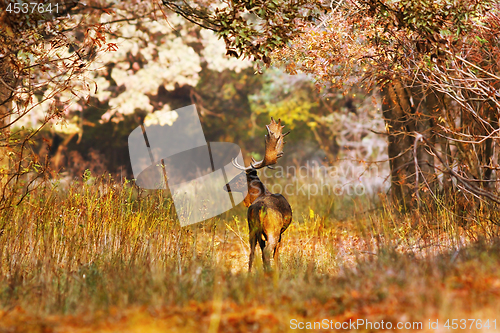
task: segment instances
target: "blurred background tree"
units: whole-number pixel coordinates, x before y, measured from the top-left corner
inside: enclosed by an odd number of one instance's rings
[[[385,158],[385,138],[373,133],[384,129],[379,94],[375,91],[359,87],[349,90],[326,85],[319,90],[312,75],[291,76],[285,73],[290,67],[261,70],[272,59],[271,51],[284,41],[282,33],[291,38],[307,25],[300,20],[312,19],[313,4],[295,4],[290,23],[282,22],[276,27],[263,27],[258,33],[263,42],[252,50],[253,59],[235,59],[241,50],[226,47],[231,40],[241,47],[247,46],[255,31],[243,32],[244,26],[233,27],[233,32],[241,32],[237,40],[230,36],[219,38],[224,30],[212,24],[211,29],[201,28],[198,21],[182,18],[150,1],[133,1],[119,4],[109,1],[63,2],[54,10],[56,3],[51,3],[52,11],[44,4],[46,10],[15,11],[11,1],[2,1],[2,67],[2,115],[2,157],[5,183],[13,185],[19,181],[24,183],[21,198],[39,174],[54,177],[80,178],[87,169],[96,174],[110,173],[121,179],[133,177],[128,157],[127,138],[132,130],[152,117],[193,103],[197,104],[207,141],[228,141],[237,143],[246,151],[258,159],[264,127],[270,116],[281,118],[294,130],[284,162],[300,166],[310,159],[324,165],[338,163],[339,159],[374,161]],[[211,1],[205,5],[214,10],[222,10],[224,6]],[[273,32],[265,43],[263,31]],[[262,13],[277,7],[270,2]]]
[[[394,200],[407,208],[421,206],[423,196],[433,198],[436,203],[449,194],[454,201],[457,190],[466,205],[478,203],[475,199],[481,197],[499,203],[495,187],[498,164],[498,74],[499,3],[495,1],[441,0],[382,0],[317,1],[304,4],[294,1],[260,1],[229,3],[215,9],[203,2],[190,3],[164,0],[163,4],[171,10],[217,33],[226,43],[226,47],[232,55],[252,57],[266,65],[283,65],[290,74],[301,72],[314,76],[318,89],[336,89],[343,91],[349,87],[363,88],[368,91],[376,87],[381,97],[381,109],[384,119],[388,150],[391,173],[391,192]],[[300,117],[308,118],[308,112],[303,112]]]
[[[19,182],[23,180],[31,182],[38,176],[45,174],[48,164],[42,155],[46,155],[46,150],[41,155],[35,151],[35,138],[44,126],[63,121],[74,106],[73,101],[79,99],[86,100],[91,89],[86,74],[96,52],[109,50],[110,45],[105,43],[102,26],[94,23],[99,22],[99,14],[104,12],[101,7],[83,6],[74,1],[69,1],[64,3],[48,2],[30,4],[21,2],[1,1],[0,26],[0,209],[14,205],[26,195],[27,191],[19,192]],[[28,174],[36,175],[25,180]]]

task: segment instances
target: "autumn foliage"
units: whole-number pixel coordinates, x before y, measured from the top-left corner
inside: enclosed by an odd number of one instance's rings
[[[315,322],[327,319],[340,323],[358,320],[423,323],[423,331],[431,331],[428,321],[475,318],[491,325],[499,311],[500,277],[498,193],[500,80],[500,7],[497,1],[462,0],[204,1],[64,1],[43,3],[50,11],[13,12],[13,1],[0,0],[0,331],[13,332],[166,332],[292,332],[291,321]],[[248,273],[248,224],[243,206],[201,223],[180,228],[169,192],[139,189],[126,171],[110,175],[109,160],[127,164],[126,139],[131,130],[154,117],[192,103],[197,105],[207,140],[237,142],[252,158],[261,159],[254,143],[262,141],[258,125],[273,115],[293,130],[287,141],[287,164],[298,169],[311,159],[314,169],[303,179],[278,169],[269,177],[263,169],[259,176],[271,186],[319,186],[313,170],[349,166],[350,175],[337,175],[336,183],[341,189],[365,182],[370,168],[378,168],[375,187],[361,196],[298,192],[286,196],[295,216],[280,244],[281,270],[266,272],[257,254],[253,273]],[[354,163],[365,170],[353,176]]]

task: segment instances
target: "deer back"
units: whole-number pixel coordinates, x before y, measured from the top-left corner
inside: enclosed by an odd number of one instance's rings
[[[249,228],[255,232],[259,232],[265,235],[266,240],[269,236],[277,237],[278,242],[281,235],[289,226],[292,220],[292,210],[286,198],[280,194],[271,194],[269,195],[261,196],[256,199],[248,209],[248,218]]]

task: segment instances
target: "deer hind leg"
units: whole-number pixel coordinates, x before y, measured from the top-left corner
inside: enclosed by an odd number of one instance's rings
[[[262,255],[262,259],[264,268],[267,272],[269,270],[269,266],[270,266],[269,260],[268,241],[266,241],[266,237],[263,233],[258,236],[258,241],[261,249]]]
[[[255,254],[255,250],[257,242],[257,236],[255,233],[251,233],[249,238],[250,246],[249,265],[249,272],[251,272],[252,266],[254,260]]]
[[[279,250],[281,242],[280,243],[281,238],[277,243],[274,252],[274,264],[277,270],[279,270]]]
[[[262,252],[263,260],[266,271],[270,271],[271,267],[270,263],[271,255],[275,255],[278,244],[277,240],[273,237],[268,237],[267,241],[264,248]]]

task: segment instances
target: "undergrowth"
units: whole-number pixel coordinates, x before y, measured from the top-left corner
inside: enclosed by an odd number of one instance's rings
[[[202,223],[181,228],[176,220],[175,207],[164,191],[140,191],[130,183],[118,184],[109,179],[73,183],[66,191],[56,186],[43,186],[30,193],[19,206],[0,212],[0,330],[36,331],[42,326],[55,328],[54,318],[88,316],[105,323],[120,314],[140,313],[146,309],[148,318],[159,313],[170,313],[161,318],[171,319],[170,309],[177,309],[175,325],[185,331],[197,331],[192,318],[201,318],[202,331],[290,331],[289,320],[293,318],[311,321],[327,318],[344,321],[354,318],[390,321],[415,321],[471,315],[486,317],[491,313],[498,313],[498,296],[500,292],[500,244],[497,240],[496,212],[483,207],[469,214],[466,226],[450,205],[436,206],[433,211],[403,214],[381,197],[375,202],[360,198],[312,197],[308,200],[299,196],[289,197],[294,213],[294,222],[285,233],[280,253],[281,271],[265,274],[259,258],[255,273],[247,274],[248,236],[245,210],[242,206]],[[38,319],[30,326],[22,326],[27,314]]]

